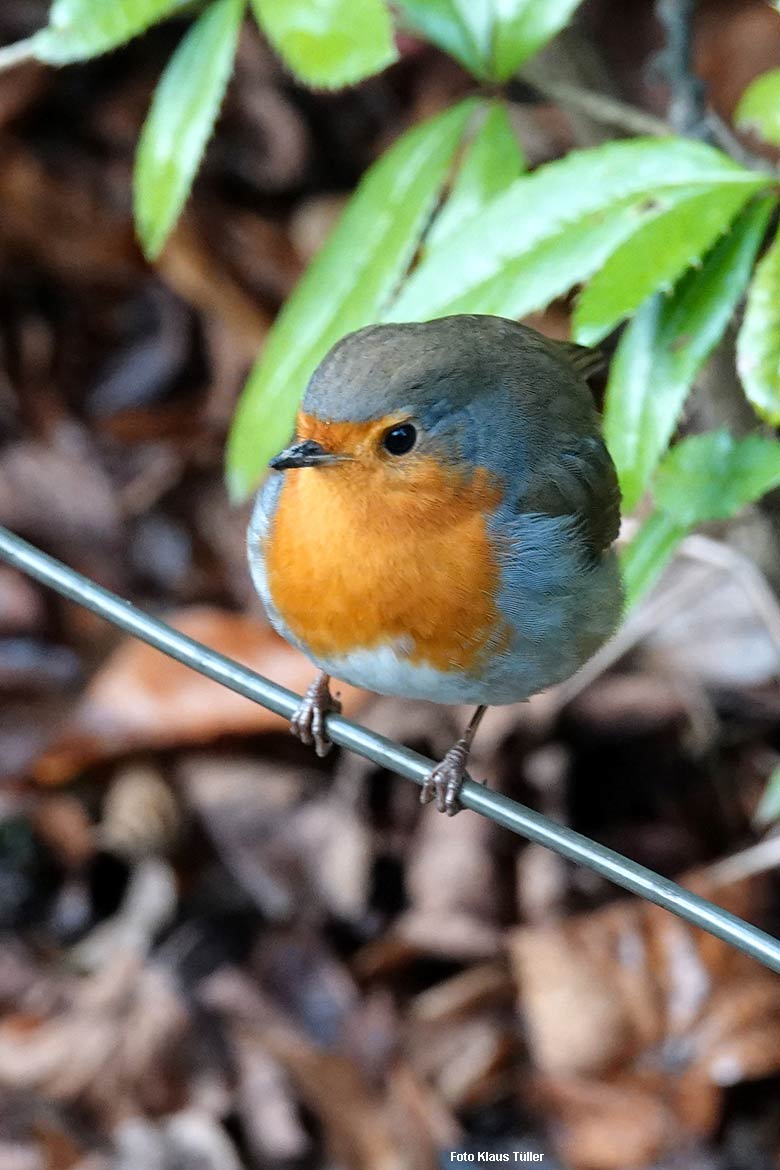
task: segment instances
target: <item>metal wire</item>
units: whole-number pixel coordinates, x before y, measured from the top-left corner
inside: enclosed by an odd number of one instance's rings
[[[658,874],[500,794],[468,780],[461,793],[461,804],[519,835],[552,850],[571,861],[587,867],[621,887],[657,905],[730,944],[776,972],[780,972],[780,941]],[[291,717],[301,697],[216,652],[149,615],[46,554],[0,526],[0,558],[143,641],[220,684],[285,717]],[[377,764],[421,785],[433,766],[432,761],[334,713],[327,720],[328,733],[333,742],[355,752]]]

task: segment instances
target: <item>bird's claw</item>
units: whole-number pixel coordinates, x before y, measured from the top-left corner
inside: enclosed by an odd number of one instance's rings
[[[341,713],[341,702],[331,694],[327,677],[318,677],[310,686],[290,722],[290,732],[306,746],[313,746],[318,757],[324,758],[333,746],[327,734],[326,723],[326,715],[332,712]]]
[[[435,799],[437,811],[453,816],[461,810],[459,795],[463,784],[468,777],[466,766],[468,755],[468,747],[459,741],[447,753],[439,764],[433,769],[424,782],[420,797],[421,803],[426,804]]]

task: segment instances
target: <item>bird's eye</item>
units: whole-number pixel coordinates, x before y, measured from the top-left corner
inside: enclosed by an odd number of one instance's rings
[[[417,437],[417,430],[410,422],[392,428],[385,433],[382,440],[384,448],[388,453],[394,456],[406,455],[414,447]]]

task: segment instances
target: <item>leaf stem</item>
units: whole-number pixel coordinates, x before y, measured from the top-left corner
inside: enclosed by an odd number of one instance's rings
[[[7,69],[19,64],[36,59],[36,53],[35,49],[37,36],[35,35],[9,45],[0,47],[0,71]]]

